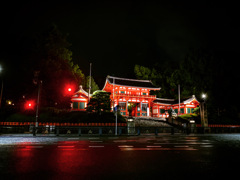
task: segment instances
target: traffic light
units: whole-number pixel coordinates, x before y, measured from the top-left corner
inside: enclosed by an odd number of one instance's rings
[[[64,96],[72,96],[74,92],[75,86],[74,85],[69,83],[70,84],[66,84],[64,87]]]
[[[24,106],[26,110],[30,110],[34,109],[35,105],[35,102],[33,100],[30,100],[26,101],[26,102]]]

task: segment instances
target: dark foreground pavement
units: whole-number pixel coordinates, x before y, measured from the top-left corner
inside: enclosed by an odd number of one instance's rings
[[[240,134],[226,134],[224,135],[160,135],[156,137],[152,136],[124,137],[34,137],[0,136],[0,178],[3,179],[184,179],[182,178],[194,179],[239,178],[240,146]]]

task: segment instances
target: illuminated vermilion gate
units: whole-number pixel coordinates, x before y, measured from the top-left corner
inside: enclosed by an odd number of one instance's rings
[[[152,83],[151,81],[147,80],[142,80],[130,79],[108,76],[105,83],[103,90],[104,90],[111,93],[110,99],[115,103],[111,105],[115,107],[117,104],[119,107],[119,109],[122,115],[127,116],[151,116],[151,109],[153,101],[153,100],[157,99],[155,95],[150,95],[150,90],[160,90],[160,88],[156,88]]]
[[[155,91],[161,89],[154,86],[151,81],[147,80],[141,80],[122,78],[110,76],[107,76],[103,90],[111,93],[110,97],[112,102],[111,106],[112,108],[118,105],[118,109],[123,116],[145,117],[164,118],[170,117],[169,116],[170,111],[175,111],[178,115],[185,114],[193,113],[193,109],[200,105],[199,103],[194,95],[187,99],[181,100],[179,107],[178,100],[170,99],[158,98],[154,95],[150,95],[151,90]],[[85,111],[88,101],[88,93],[82,89],[81,85],[79,91],[76,92],[72,98],[72,110]],[[91,99],[91,93],[90,96]]]

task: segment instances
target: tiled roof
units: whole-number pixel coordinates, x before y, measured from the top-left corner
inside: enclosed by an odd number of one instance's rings
[[[178,103],[177,100],[173,99],[158,98],[157,98],[152,102],[155,103],[166,104],[170,105]]]
[[[79,90],[75,93],[74,93],[73,97],[77,96],[81,93],[86,94],[84,95],[88,96],[88,92],[86,92],[83,88],[81,84],[79,87]],[[92,95],[93,94],[90,94],[90,98]]]
[[[161,98],[157,98],[152,102],[157,103],[170,105],[177,104],[179,103],[179,100],[177,99],[167,99]],[[184,103],[185,104],[190,102],[194,100],[194,98],[197,102],[197,100],[195,96],[194,94],[193,96],[188,98],[182,99],[180,99],[180,103]]]
[[[143,80],[131,79],[115,77],[111,76],[107,76],[107,81],[111,84],[115,83],[113,84],[117,85],[128,86],[134,87],[145,88],[151,89],[160,90],[160,88],[155,87],[150,80]]]

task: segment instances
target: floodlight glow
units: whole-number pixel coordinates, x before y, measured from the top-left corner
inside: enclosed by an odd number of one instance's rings
[[[202,94],[202,98],[205,99],[206,99],[206,94]]]
[[[35,106],[35,104],[34,100],[28,100],[25,104],[24,106],[26,110],[33,110]]]

